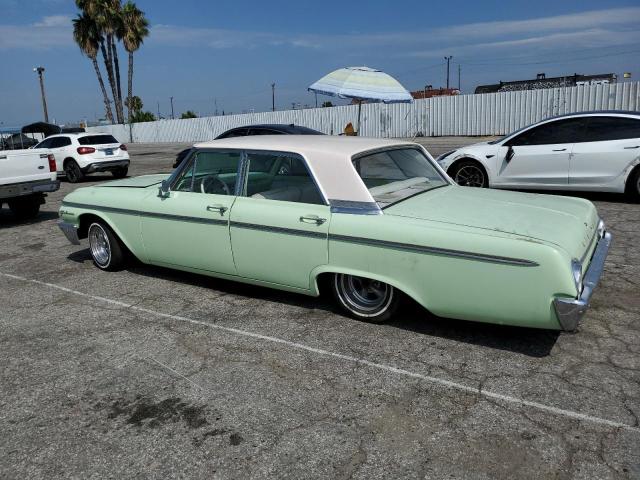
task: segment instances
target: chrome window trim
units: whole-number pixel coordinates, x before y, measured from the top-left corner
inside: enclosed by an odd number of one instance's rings
[[[354,201],[333,199],[329,199],[330,209],[331,213],[337,213],[361,215],[381,215],[383,214],[382,210],[376,202]]]

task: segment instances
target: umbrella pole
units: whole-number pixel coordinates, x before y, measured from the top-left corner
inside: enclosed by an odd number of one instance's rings
[[[356,135],[359,136],[360,132],[360,128],[361,112],[362,100],[358,100],[358,111],[357,128]]]

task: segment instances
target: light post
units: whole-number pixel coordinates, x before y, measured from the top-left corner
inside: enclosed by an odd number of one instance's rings
[[[453,57],[454,56],[445,56],[444,58],[447,62],[447,71],[446,84],[446,88],[449,89],[449,76],[450,66],[450,62]]]
[[[43,75],[45,70],[43,66],[33,67],[33,71],[37,73],[39,77],[40,87],[41,91],[41,95],[43,107],[44,117],[45,122],[49,123],[47,105],[46,100]]]

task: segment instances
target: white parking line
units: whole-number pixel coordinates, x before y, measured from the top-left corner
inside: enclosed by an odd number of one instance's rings
[[[0,272],[0,276],[43,286],[86,298],[159,317],[206,327],[265,341],[285,345],[289,347],[366,366],[391,373],[421,380],[433,384],[452,389],[482,396],[507,403],[528,407],[573,419],[632,431],[640,433],[639,427],[607,419],[560,408],[503,394],[480,389],[475,387],[436,377],[425,375],[400,368],[326,350],[309,346],[279,338],[234,328],[209,323],[176,315],[159,312],[123,302],[78,291],[58,285],[7,273]]]

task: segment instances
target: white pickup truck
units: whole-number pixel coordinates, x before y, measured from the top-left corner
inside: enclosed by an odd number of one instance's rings
[[[34,218],[38,214],[40,207],[44,202],[46,192],[52,192],[59,189],[60,184],[57,180],[55,156],[45,149],[26,149],[24,150],[0,150],[0,207],[6,203],[14,215],[20,219]]]

